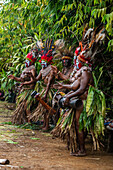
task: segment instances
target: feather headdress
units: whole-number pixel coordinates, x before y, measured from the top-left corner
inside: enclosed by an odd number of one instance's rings
[[[73,47],[70,47],[69,49],[65,47],[65,43],[64,40],[60,39],[56,41],[55,44],[55,48],[56,46],[55,50],[56,54],[55,53],[54,58],[59,59],[67,59],[72,60],[74,56],[73,50],[72,52]]]
[[[85,63],[90,63],[94,60],[94,56],[98,53],[101,43],[102,45],[102,41],[104,41],[105,37],[105,29],[102,27],[98,27],[94,29],[95,28],[87,28],[87,26],[84,30],[82,39],[79,43],[79,48],[80,48],[79,52],[78,57],[79,60]],[[75,54],[77,54],[77,48],[75,51]]]
[[[41,60],[38,62],[42,62],[40,61],[45,60],[46,62],[51,64],[53,57],[53,52],[55,48],[54,42],[51,38],[51,40],[47,39],[41,48],[41,53],[40,51],[41,56]]]

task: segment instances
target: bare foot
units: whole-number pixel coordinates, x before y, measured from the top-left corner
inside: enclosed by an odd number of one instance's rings
[[[78,151],[80,152],[70,153],[71,156],[75,156],[80,157],[86,156],[86,155],[85,151],[81,152],[82,151]]]
[[[42,129],[46,127],[46,124],[44,122],[42,127],[41,125],[41,127]]]
[[[45,127],[41,129],[46,132],[47,131],[49,130],[49,127]]]

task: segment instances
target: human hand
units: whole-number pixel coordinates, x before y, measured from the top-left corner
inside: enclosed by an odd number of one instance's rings
[[[69,99],[70,98],[66,97],[64,102],[64,106],[68,106],[69,104]],[[64,97],[65,97],[65,96],[64,95]]]
[[[57,74],[58,70],[56,66],[52,66],[51,64],[51,67],[53,71],[54,74]]]
[[[23,88],[22,87],[24,84],[25,83],[21,83],[19,87],[19,88]]]
[[[10,79],[14,79],[14,75],[9,75],[8,78]]]
[[[56,83],[58,84],[54,84],[53,87],[54,88],[59,90],[63,88],[63,84],[58,82]]]

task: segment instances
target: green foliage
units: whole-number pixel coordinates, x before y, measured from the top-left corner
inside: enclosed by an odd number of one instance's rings
[[[40,38],[44,40],[49,37],[54,37],[55,40],[59,38],[64,38],[69,46],[75,45],[75,49],[78,45],[78,41],[82,39],[83,30],[86,23],[91,27],[96,27],[103,23],[106,30],[107,40],[104,44],[104,51],[101,52],[101,54],[96,56],[96,60],[93,67],[95,70],[95,74],[97,78],[100,70],[98,69],[103,68],[103,73],[99,82],[94,82],[98,84],[99,89],[103,89],[106,95],[107,105],[108,107],[112,107],[112,92],[113,94],[112,86],[113,74],[112,76],[113,69],[112,64],[113,60],[112,59],[113,57],[111,52],[113,51],[113,5],[112,0],[108,1],[108,0],[103,1],[101,0],[81,0],[77,1],[73,0],[41,0],[23,1],[25,0],[18,1],[13,0],[3,5],[0,12],[0,57],[0,76],[2,88],[6,90],[11,89],[14,85],[14,80],[8,80],[7,75],[12,74],[18,77],[23,69],[25,65],[23,63],[27,54],[31,48],[36,42]],[[40,67],[38,62],[36,64],[37,70],[39,73]],[[103,101],[99,97],[98,100]],[[59,68],[61,68],[60,65],[59,63]],[[91,112],[88,114],[92,114]],[[100,108],[97,109],[100,110]]]
[[[24,123],[26,124],[16,125],[14,127],[25,129],[29,129],[34,130],[39,129],[39,125],[38,125],[31,123]],[[12,125],[12,122],[4,122],[0,123],[3,124]],[[40,138],[36,138],[37,140]],[[34,139],[35,139],[35,138],[34,138]]]
[[[34,32],[38,31],[35,28],[37,24],[35,24],[34,19],[34,15],[37,10],[40,8],[36,6],[35,3],[29,2],[29,3],[22,1],[21,2],[14,4],[13,3],[5,4],[3,7],[0,14],[0,26],[1,24],[0,33],[0,38],[1,36],[0,43],[1,48],[0,53],[0,57],[2,61],[2,67],[6,69],[8,69],[9,63],[11,63],[11,65],[17,69],[22,69],[22,67],[21,65],[25,59],[26,54],[28,53],[31,48],[36,42],[36,40],[34,36]],[[3,64],[6,63],[5,65]]]
[[[39,126],[35,124],[31,123],[28,123],[24,124],[18,125],[15,127],[19,128],[26,129],[36,130],[39,129]],[[37,140],[38,140],[38,139],[37,138]]]
[[[111,2],[105,1],[94,0],[89,1],[89,0],[82,1],[69,0],[71,1],[65,0],[64,1],[58,0],[59,1],[54,0],[50,1],[51,0],[42,0],[44,1],[38,0],[38,1],[34,0],[32,1],[12,1],[4,5],[1,11],[0,16],[0,26],[1,24],[0,33],[0,44],[1,48],[0,53],[0,58],[4,60],[2,60],[2,65],[8,58],[8,64],[4,66],[7,67],[9,63],[13,63],[14,68],[15,67],[24,61],[26,55],[31,48],[31,47],[36,41],[36,40],[41,38],[44,39],[48,37],[54,36],[55,39],[59,38],[63,38],[71,45],[77,45],[77,39],[81,40],[82,36],[83,28],[85,23],[89,23],[89,26],[97,26],[102,22],[105,26],[109,36],[113,36],[112,27],[113,13],[112,11],[113,7]],[[109,43],[108,41],[108,46],[109,50],[113,50],[112,45],[112,40],[111,38]],[[98,18],[98,23],[96,22]]]
[[[62,132],[64,131],[65,134],[66,130],[70,130],[72,126],[74,117],[74,113],[73,109],[69,109],[65,110],[62,109],[60,115],[60,117],[57,123],[57,128],[59,126]]]
[[[18,142],[15,142],[9,139],[4,139],[4,141],[8,142],[6,143],[14,144],[18,144]]]
[[[12,122],[4,122],[0,123],[3,124],[12,125]]]
[[[81,114],[79,122],[80,122],[80,130],[84,128],[87,128],[88,131],[92,130],[97,139],[100,134],[104,135],[104,122],[106,107],[105,96],[101,90],[100,89],[99,91],[97,86],[99,81],[97,81],[95,75],[94,77],[94,81],[96,85],[96,87],[94,87],[90,85],[89,87],[87,100],[84,103],[84,109],[82,114]]]
[[[30,109],[30,108],[32,105],[33,101],[35,101],[34,97],[33,99],[31,95],[31,93],[34,91],[32,89],[26,90],[28,89],[25,90],[22,92],[21,93],[18,97],[17,95],[17,102],[16,100],[17,105],[23,101],[26,100],[26,104],[28,109]]]
[[[32,140],[40,140],[40,138],[33,138],[31,137]]]

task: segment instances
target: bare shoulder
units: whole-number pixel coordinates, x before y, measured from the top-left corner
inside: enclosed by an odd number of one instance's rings
[[[35,65],[31,65],[30,68],[31,69],[35,69]]]
[[[91,72],[89,71],[88,71],[87,67],[83,67],[79,70],[79,74],[78,77],[80,77],[81,81],[89,81],[91,76]]]
[[[86,71],[87,71],[91,72],[91,68],[86,66],[83,66],[81,69],[81,70]]]

